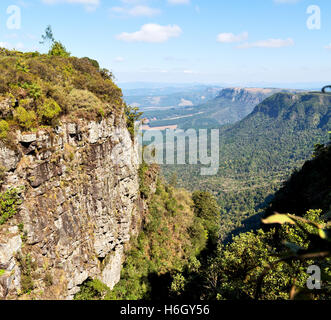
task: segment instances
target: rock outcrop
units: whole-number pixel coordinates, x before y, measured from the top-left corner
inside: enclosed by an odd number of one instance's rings
[[[142,204],[139,198],[138,164],[138,151],[126,127],[125,119],[113,116],[98,122],[79,120],[72,122],[64,122],[55,129],[40,129],[36,133],[24,134],[16,131],[15,148],[9,148],[4,145],[0,145],[0,161],[6,172],[3,178],[2,191],[12,188],[24,188],[21,194],[22,204],[16,215],[0,228],[0,299],[15,299],[25,294],[24,282],[33,283],[32,293],[39,299],[72,299],[86,279],[98,278],[111,288],[119,281],[125,251],[131,235],[139,232],[142,216]]]

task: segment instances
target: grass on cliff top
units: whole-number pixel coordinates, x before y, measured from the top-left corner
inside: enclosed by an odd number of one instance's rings
[[[23,53],[18,51],[13,51],[0,48],[0,139],[5,140],[10,131],[17,128],[23,131],[32,131],[41,126],[55,126],[61,117],[69,117],[73,119],[81,118],[91,120],[101,119],[113,113],[118,114],[122,113],[125,105],[122,99],[122,91],[113,83],[113,75],[108,70],[100,68],[97,61],[87,58],[80,58],[68,56],[45,54],[34,52]]]

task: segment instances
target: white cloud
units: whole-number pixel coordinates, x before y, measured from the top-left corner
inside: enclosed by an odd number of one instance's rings
[[[70,4],[79,4],[84,5],[85,9],[88,11],[92,11],[96,9],[99,5],[100,4],[100,0],[41,0],[43,3],[52,5],[53,4],[67,3]]]
[[[249,43],[248,42],[240,45],[236,48],[244,49],[249,48],[276,48],[289,47],[294,45],[294,40],[290,38],[286,39],[271,39],[263,40],[255,42]]]
[[[330,44],[324,47],[326,49],[331,50],[331,42]]]
[[[247,39],[248,37],[248,32],[243,32],[242,34],[236,35],[232,33],[222,33],[218,34],[217,39],[218,42],[223,43],[229,43],[240,42]]]
[[[185,4],[189,4],[190,2],[190,0],[168,0],[168,3],[176,5]]]
[[[141,29],[135,32],[131,33],[124,32],[116,36],[117,39],[127,42],[141,42],[158,43],[162,43],[167,41],[171,38],[179,37],[183,33],[180,27],[176,25],[171,25],[163,26],[156,24],[146,24],[141,27]]]
[[[150,6],[141,5],[139,5],[132,8],[116,7],[111,8],[110,10],[115,13],[123,14],[124,15],[136,17],[140,16],[151,17],[159,14],[162,12],[158,9],[149,7]]]

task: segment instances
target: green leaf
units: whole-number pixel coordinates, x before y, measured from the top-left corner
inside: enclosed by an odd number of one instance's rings
[[[319,231],[319,235],[322,239],[331,241],[330,232],[329,230],[325,229],[320,229]]]
[[[294,225],[295,223],[288,215],[284,214],[276,214],[262,220],[263,223],[266,224],[283,224],[288,223]]]

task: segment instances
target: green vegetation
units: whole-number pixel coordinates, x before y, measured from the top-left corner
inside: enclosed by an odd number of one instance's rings
[[[66,49],[62,43],[58,41],[55,41],[52,46],[48,54],[51,56],[55,56],[68,57],[70,56],[70,54]]]
[[[21,273],[21,293],[24,294],[29,294],[33,290],[35,286],[34,284],[32,275],[36,268],[36,264],[32,259],[30,254],[24,255],[20,254],[16,254],[16,259],[20,267]]]
[[[277,192],[270,206],[266,211],[266,216],[272,215],[275,212],[290,212],[295,214],[298,216],[302,216],[310,209],[321,209],[326,213],[331,210],[331,192],[330,188],[331,174],[330,170],[331,156],[331,146],[322,144],[319,148],[318,153],[315,149],[315,156],[304,164],[301,170],[296,170]]]
[[[125,105],[122,99],[122,92],[113,82],[112,75],[108,70],[100,68],[98,63],[88,58],[77,58],[62,53],[58,42],[54,42],[52,49],[49,54],[41,54],[37,52],[30,52],[24,53],[17,51],[12,51],[0,48],[0,139],[6,142],[9,138],[9,132],[13,132],[16,128],[25,131],[31,131],[41,126],[56,126],[61,118],[69,118],[74,121],[78,118],[93,120],[99,120],[112,114],[122,117]]]
[[[220,208],[215,198],[208,192],[197,191],[192,194],[192,199],[194,203],[194,209],[195,217],[208,232],[210,241],[213,245],[217,245],[219,237],[219,232],[220,226],[219,228],[220,216]]]
[[[307,266],[314,264],[321,266],[324,284],[331,280],[330,221],[331,204],[330,182],[331,144],[325,144],[327,133],[331,125],[330,110],[331,96],[317,93],[301,94],[279,93],[260,103],[248,117],[232,126],[228,125],[221,128],[220,170],[217,176],[201,177],[199,166],[164,166],[163,171],[170,184],[157,177],[158,168],[143,163],[138,170],[140,197],[149,207],[142,218],[142,230],[138,236],[132,238],[119,282],[112,291],[98,279],[89,279],[82,284],[80,292],[75,295],[75,300],[123,300],[175,298],[180,299],[293,299],[301,297],[312,299],[330,299],[329,285],[318,292],[306,292]],[[49,26],[42,39],[51,43],[49,54],[25,53],[0,49],[0,139],[6,143],[14,130],[33,131],[41,126],[57,126],[61,119],[75,120],[81,118],[97,121],[111,115],[124,117],[133,140],[135,135],[134,126],[143,114],[136,108],[128,107],[122,100],[121,90],[114,84],[111,71],[100,68],[98,62],[89,58],[79,59],[71,56],[60,42],[55,39]],[[22,202],[19,189],[12,188],[0,193],[0,226],[6,223],[17,213]],[[29,255],[18,254],[16,258],[21,270],[22,294],[29,294],[35,287],[33,276],[37,265]],[[240,109],[240,103],[236,102],[206,118],[198,116],[182,121],[181,125],[206,126],[220,124],[214,117]],[[43,280],[47,288],[53,285],[52,274],[46,271]],[[65,146],[65,157],[72,161],[76,156],[70,146]],[[305,163],[301,170],[293,170],[300,167],[311,151],[313,144],[315,149],[311,160]],[[28,238],[21,222],[18,226],[23,242]],[[7,170],[0,166],[0,181]],[[176,185],[188,187],[193,193],[180,189]],[[290,175],[289,181],[281,184]],[[261,217],[265,225],[261,227]],[[204,112],[212,105],[207,105]],[[0,270],[1,277],[5,270]]]
[[[154,299],[163,297],[176,296],[184,289],[186,281],[183,274],[199,270],[201,264],[198,259],[202,252],[208,248],[208,239],[214,239],[216,231],[217,218],[215,223],[214,219],[219,215],[219,208],[211,195],[205,192],[196,193],[193,201],[191,195],[184,190],[174,188],[158,179],[155,195],[148,192],[141,193],[148,203],[148,215],[142,231],[137,238],[131,240],[131,249],[127,256],[121,275],[121,280],[111,292],[97,280],[90,280],[85,283],[75,298],[79,300],[107,299],[118,300]],[[156,167],[144,165],[140,172],[140,178],[146,182],[155,175]]]
[[[320,120],[316,121],[318,113],[311,114],[305,103],[296,105],[294,110],[287,104],[286,117],[281,109],[268,109],[268,103],[263,111],[256,110],[257,116],[251,116],[242,123],[235,125],[236,129],[225,129],[228,144],[232,145],[232,157],[244,152],[236,165],[230,162],[226,172],[239,175],[234,180],[246,185],[239,187],[235,184],[227,186],[230,196],[217,202],[210,192],[195,191],[192,195],[183,190],[175,188],[178,176],[183,179],[182,171],[177,170],[171,176],[171,185],[158,180],[155,194],[151,193],[153,174],[150,167],[143,163],[139,171],[141,196],[148,202],[149,211],[142,232],[133,240],[123,268],[120,281],[111,292],[100,284],[102,290],[95,290],[91,279],[82,290],[86,299],[152,299],[173,298],[185,300],[189,299],[234,300],[238,299],[251,300],[255,299],[270,300],[306,299],[322,300],[330,299],[331,258],[330,247],[330,153],[331,145],[321,143],[316,146],[313,159],[306,162],[301,170],[296,171],[277,193],[267,201],[264,196],[273,193],[294,165],[300,163],[298,153],[317,137],[316,127],[322,127],[321,136],[329,122],[329,110],[323,107],[329,102],[325,101],[317,108]],[[319,266],[322,271],[322,291],[307,291],[307,267],[313,265]],[[284,119],[300,118],[297,112],[302,105],[307,109],[302,124]],[[263,166],[258,171],[258,166],[247,166],[247,158],[255,159],[254,151],[258,154],[256,161]],[[252,220],[242,222],[243,217],[250,218],[257,210],[261,213]],[[284,152],[272,156],[272,148]],[[275,180],[273,174],[281,169],[281,173]],[[219,177],[215,177],[215,184],[210,186],[216,192],[216,182]],[[226,206],[220,209],[219,203],[229,205],[229,213]],[[284,141],[276,139],[277,133],[284,137]],[[249,129],[253,122],[257,121],[254,130]],[[265,225],[261,228],[260,222],[263,215]],[[315,95],[304,101],[315,101]],[[244,222],[247,229],[257,231],[248,231],[241,227]],[[286,164],[286,158],[289,154],[293,155]],[[251,180],[244,180],[248,177],[255,178],[255,183]],[[237,199],[243,195],[248,197],[244,200]],[[263,136],[260,127],[267,131]],[[253,153],[251,138],[255,145]],[[268,157],[260,151],[261,146]],[[285,213],[273,215],[275,211]],[[275,147],[275,140],[281,145]],[[233,210],[233,203],[239,205]],[[240,213],[233,218],[232,213]],[[237,235],[232,231],[237,227]]]
[[[12,217],[17,213],[18,209],[22,202],[20,196],[21,190],[15,188],[11,188],[6,191],[1,193],[0,196],[0,225],[2,225],[5,223]]]
[[[44,36],[43,34],[42,37],[43,40],[39,43],[44,44],[47,42],[49,42],[51,43],[51,47],[48,53],[51,56],[56,56],[69,57],[70,55],[70,53],[69,53],[61,42],[55,40],[51,26],[50,25],[46,28]]]
[[[306,162],[302,169],[294,174],[277,194],[266,213],[265,224],[271,224],[271,228],[264,227],[258,231],[242,233],[234,238],[227,244],[220,244],[216,252],[200,270],[200,284],[201,298],[208,299],[266,299],[270,300],[281,299],[330,299],[331,293],[330,281],[331,277],[330,216],[330,183],[329,174],[331,145],[323,145],[323,150],[312,160]],[[307,289],[306,282],[308,277],[307,268],[312,265],[320,266],[322,273],[322,290],[312,291]],[[192,287],[187,283],[187,288],[182,294],[184,298],[193,298],[188,289]],[[292,212],[296,214],[280,214],[272,215],[271,212],[277,211],[282,212]],[[306,209],[309,205],[316,209],[320,205],[324,210],[315,209],[311,210]],[[190,275],[186,278],[196,281],[197,275]],[[276,226],[281,223],[281,227]]]
[[[127,127],[130,133],[132,139],[134,139],[135,135],[135,124],[141,117],[143,113],[138,111],[140,110],[139,109],[135,107],[133,108],[134,107],[125,106],[125,112],[127,124]]]
[[[206,271],[206,282],[208,289],[206,292],[206,298],[211,299],[255,299],[258,291],[258,299],[269,300],[290,299],[291,290],[294,285],[299,288],[304,288],[308,277],[307,270],[308,266],[315,263],[313,259],[308,259],[304,262],[299,259],[280,260],[280,257],[289,257],[289,250],[284,251],[285,245],[277,243],[275,235],[275,229],[267,232],[260,230],[256,233],[250,232],[242,234],[234,238],[232,243],[220,247],[218,256],[210,261],[209,265]],[[289,248],[299,247],[299,244],[310,245],[301,233],[301,228],[294,226],[290,228],[285,227],[281,230],[283,235],[282,240],[292,239],[293,243],[285,242]],[[320,212],[308,212],[310,216]],[[272,264],[273,268],[269,268]]]
[[[38,107],[38,114],[41,119],[41,122],[47,124],[51,124],[54,119],[56,119],[61,112],[61,108],[60,107],[54,100],[50,99],[46,99],[46,100],[43,105]]]
[[[132,248],[126,259],[124,267],[122,271],[121,280],[115,287],[110,296],[113,299],[149,299],[163,296],[167,296],[171,286],[172,277],[183,270],[186,266],[206,245],[208,233],[200,221],[196,219],[192,210],[192,201],[189,194],[182,190],[175,190],[171,187],[163,184],[159,181],[157,187],[156,194],[151,197],[149,204],[149,211],[148,221],[144,227],[143,231],[133,243]],[[160,287],[161,282],[165,285]]]
[[[305,285],[299,284],[295,278],[290,295],[291,299],[324,299],[330,299],[331,291],[330,281],[331,277],[331,224],[327,217],[321,217],[322,210],[309,210],[303,218],[294,215],[286,214],[275,214],[262,221],[266,224],[273,224],[277,223],[284,226],[280,231],[280,236],[283,240],[283,244],[290,249],[285,252],[279,254],[279,260],[268,266],[264,271],[258,282],[256,294],[256,298],[259,298],[261,294],[261,287],[268,272],[272,271],[281,263],[285,263],[290,266],[294,260],[304,262],[308,260],[308,265],[316,265],[322,270],[321,287],[320,291],[314,292],[308,290]]]
[[[52,275],[48,272],[47,271],[43,279],[43,280],[46,286],[47,287],[51,287],[53,284],[54,283]]]
[[[32,110],[28,111],[23,107],[19,106],[14,112],[14,119],[22,129],[30,130],[31,129],[35,126],[36,126],[36,122],[37,118],[35,112]]]
[[[148,165],[144,162],[140,165],[138,172],[139,180],[139,187],[140,195],[143,199],[147,199],[149,197],[150,193],[150,186],[146,180],[146,174],[149,169]]]
[[[266,231],[261,229],[256,232],[249,232],[243,233],[233,238],[231,243],[219,245],[217,249],[206,257],[205,261],[195,270],[185,270],[183,274],[176,274],[172,287],[177,293],[176,299],[233,300],[252,300],[256,299],[267,300],[312,299],[330,299],[331,287],[327,284],[331,276],[331,258],[329,233],[326,228],[330,228],[330,223],[326,224],[321,216],[321,210],[310,210],[305,216],[304,220],[291,215],[292,223],[289,225],[285,224],[279,229],[273,229]],[[307,268],[312,265],[317,265],[321,268],[323,285],[322,290],[314,291],[308,290],[306,285],[308,277]],[[285,219],[275,216],[265,223],[286,223]]]
[[[8,133],[9,129],[9,124],[5,120],[1,120],[0,123],[0,139],[4,139],[7,138]]]
[[[191,191],[198,190],[206,190],[216,197],[221,208],[221,238],[226,241],[231,240],[231,234],[237,235],[242,232],[254,229],[259,225],[260,219],[275,193],[294,170],[301,167],[306,159],[312,155],[312,147],[317,143],[322,144],[327,141],[331,123],[331,112],[329,107],[331,103],[331,96],[317,93],[292,94],[288,93],[279,93],[272,96],[255,108],[254,112],[243,120],[231,126],[220,127],[220,167],[217,176],[204,177],[200,175],[200,166],[183,165],[172,166],[162,165],[162,171],[168,182],[173,174],[177,174],[178,185]],[[315,179],[314,185],[318,184],[320,180],[326,182],[322,175],[329,176],[325,172],[329,166],[325,165],[324,173]],[[306,206],[303,213],[312,208],[320,208],[312,206]]]
[[[75,295],[74,300],[101,300],[105,299],[109,300],[108,297],[110,293],[110,289],[104,284],[99,280],[97,279],[91,280],[93,279],[88,279],[88,280],[84,282],[81,288],[80,292]]]

